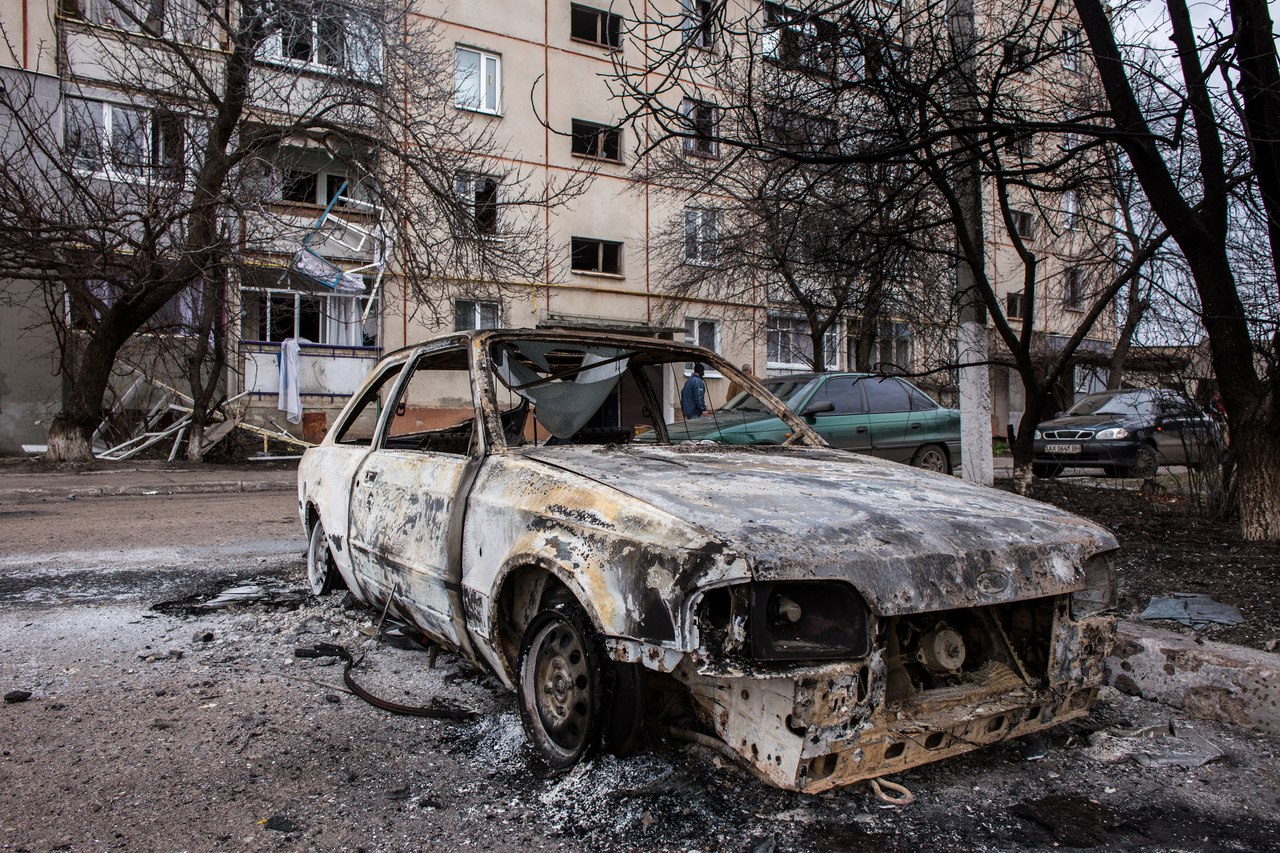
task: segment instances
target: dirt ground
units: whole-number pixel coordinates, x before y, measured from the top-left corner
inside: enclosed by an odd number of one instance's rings
[[[1069,480],[1036,480],[1031,496],[1059,506],[1109,527],[1121,544],[1117,568],[1120,583],[1121,611],[1125,618],[1137,619],[1153,596],[1180,592],[1205,594],[1222,603],[1236,606],[1246,620],[1240,626],[1208,625],[1198,632],[1207,638],[1273,651],[1280,645],[1280,543],[1261,543],[1242,540],[1235,524],[1199,517],[1187,499],[1164,491],[1152,496],[1138,488],[1114,488],[1114,482],[1099,478],[1073,478]],[[1176,622],[1159,621],[1160,627],[1189,632]]]
[[[302,595],[303,543],[291,493],[88,499],[0,505],[0,692],[31,691],[29,699],[0,704],[0,850],[494,850],[904,851],[1104,849],[1182,851],[1280,850],[1280,795],[1275,781],[1280,739],[1182,717],[1165,707],[1106,690],[1090,719],[1055,729],[1042,741],[1011,741],[893,777],[917,796],[908,808],[884,808],[863,785],[813,797],[772,790],[704,749],[651,737],[638,756],[594,759],[557,780],[540,778],[528,763],[514,699],[493,680],[445,654],[431,667],[427,653],[394,648],[375,639],[378,614],[345,604],[340,594],[317,600]],[[295,658],[294,649],[335,642],[366,655],[356,678],[378,696],[412,705],[438,698],[477,712],[464,723],[388,715],[345,691],[340,664]],[[1225,755],[1203,767],[1143,766],[1136,758],[1149,741],[1129,736],[1134,729],[1170,724],[1211,740]],[[202,612],[200,604],[247,580],[270,593],[224,609]]]

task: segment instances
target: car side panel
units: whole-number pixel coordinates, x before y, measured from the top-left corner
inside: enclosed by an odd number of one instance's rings
[[[349,588],[356,589],[354,570],[347,541],[348,517],[352,480],[363,459],[370,452],[368,446],[329,444],[308,449],[299,465],[300,503],[304,524],[308,505],[314,506],[324,526],[334,561]]]

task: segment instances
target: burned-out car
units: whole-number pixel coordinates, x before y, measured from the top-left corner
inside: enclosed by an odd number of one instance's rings
[[[412,623],[432,642],[458,651],[517,692],[526,733],[547,765],[564,770],[598,747],[625,753],[645,724],[665,724],[733,752],[760,777],[780,787],[811,792],[886,774],[1079,717],[1091,707],[1114,631],[1113,537],[1103,529],[1051,507],[935,473],[833,449],[765,388],[706,350],[652,339],[536,330],[499,330],[449,335],[387,355],[299,468],[299,507],[309,535],[308,575],[316,594],[343,584],[362,600]],[[741,383],[791,430],[783,445],[758,447],[671,441],[665,425],[689,363],[696,360]],[[631,443],[638,426],[654,431],[656,442]]]

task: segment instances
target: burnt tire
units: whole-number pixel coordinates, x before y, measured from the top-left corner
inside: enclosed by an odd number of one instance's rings
[[[928,444],[920,447],[915,453],[911,461],[911,465],[918,468],[944,474],[951,474],[949,459],[944,448],[935,444]]]
[[[1052,463],[1033,463],[1032,468],[1032,472],[1035,477],[1044,478],[1052,478],[1056,477],[1062,472],[1063,468],[1062,464]]]
[[[307,572],[308,588],[312,594],[318,596],[325,595],[338,588],[346,588],[332,556],[322,523],[318,517],[312,526],[307,552]]]
[[[525,630],[521,645],[518,673],[518,702],[525,731],[531,745],[550,776],[563,773],[594,752],[600,745],[603,720],[602,708],[605,688],[601,672],[606,661],[601,638],[578,603],[562,603],[537,614]]]

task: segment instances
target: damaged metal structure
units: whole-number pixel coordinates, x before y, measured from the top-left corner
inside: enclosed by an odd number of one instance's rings
[[[912,767],[1083,716],[1092,705],[1114,635],[1114,537],[1090,522],[1033,501],[904,465],[828,448],[803,418],[709,351],[662,341],[586,333],[502,330],[449,335],[387,355],[299,469],[299,509],[309,535],[308,578],[317,595],[342,584],[367,603],[414,623],[429,640],[457,650],[517,691],[527,734],[551,769],[566,769],[600,746],[622,753],[633,747],[642,726],[681,707],[696,737],[714,739],[767,783],[812,793]],[[747,388],[791,429],[785,446],[727,446],[705,442],[672,444],[664,426],[663,405],[693,362],[702,362]],[[652,442],[631,443],[638,430],[652,431]]]

